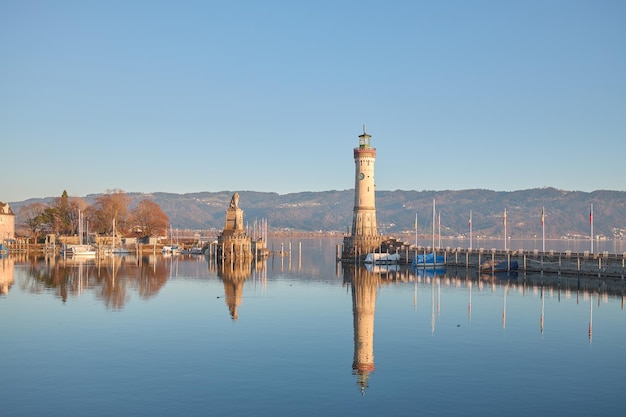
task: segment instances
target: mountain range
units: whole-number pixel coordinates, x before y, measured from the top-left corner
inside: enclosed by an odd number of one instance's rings
[[[376,191],[377,219],[380,233],[414,232],[416,216],[419,234],[431,234],[434,217],[436,229],[443,236],[469,235],[470,212],[474,236],[498,237],[504,234],[504,214],[506,209],[506,235],[518,238],[542,237],[542,212],[544,219],[546,238],[581,237],[590,235],[590,216],[593,205],[593,219],[594,235],[626,238],[626,192],[602,190],[590,192],[568,191],[548,187],[508,192],[479,189],[452,191]],[[354,189],[339,191],[304,192],[283,194],[269,192],[239,191],[239,207],[244,210],[244,221],[251,226],[255,220],[267,219],[269,230],[299,232],[347,232],[351,226],[354,203]],[[225,223],[225,215],[234,191],[179,193],[127,193],[133,206],[143,199],[148,198],[156,202],[169,217],[173,228],[193,230],[222,230]],[[37,201],[46,202],[53,198],[11,202],[12,210],[17,214],[20,206]],[[100,194],[91,194],[83,197],[91,205]],[[436,213],[433,217],[433,203]]]

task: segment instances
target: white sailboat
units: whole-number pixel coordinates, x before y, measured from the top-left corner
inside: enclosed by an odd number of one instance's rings
[[[78,223],[79,229],[78,233],[79,235],[79,244],[65,244],[62,250],[64,256],[96,257],[96,250],[91,244],[83,242],[83,214],[79,209],[79,219],[78,217],[79,225]]]
[[[173,233],[172,227],[170,224],[170,245],[167,245],[163,246],[162,251],[163,254],[178,254],[180,250],[178,244],[174,244]]]
[[[112,229],[112,238],[111,253],[114,254],[128,254],[129,250],[123,247],[116,247],[115,241],[116,231],[116,220],[117,219],[113,218]]]

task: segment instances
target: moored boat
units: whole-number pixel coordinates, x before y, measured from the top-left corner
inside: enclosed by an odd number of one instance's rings
[[[176,245],[165,245],[164,247],[163,245],[162,252],[164,254],[178,254],[179,252],[180,251],[178,246]]]
[[[368,253],[365,258],[364,263],[369,264],[394,264],[399,262],[400,258],[400,254],[376,253]]]
[[[79,244],[75,245],[71,244],[67,245],[67,244],[61,249],[61,253],[65,256],[80,256],[87,257],[91,256],[95,257],[97,252],[93,246],[84,244]]]
[[[481,272],[502,272],[513,271],[518,270],[518,262],[515,260],[511,260],[510,262],[505,260],[501,261],[493,261],[489,260],[482,263],[479,268]]]
[[[445,257],[442,255],[436,255],[432,252],[427,254],[420,254],[416,255],[412,262],[412,267],[426,267],[445,266]]]

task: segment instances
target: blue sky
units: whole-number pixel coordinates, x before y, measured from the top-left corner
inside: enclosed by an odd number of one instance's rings
[[[311,2],[275,1],[0,1],[0,157],[3,175],[0,180],[0,201],[17,201],[37,197],[59,196],[65,190],[74,197],[116,189],[132,192],[270,191],[281,193],[353,189],[354,183],[353,150],[364,123],[378,152],[375,172],[377,190],[459,190],[476,188],[509,191],[549,186],[567,190],[626,190],[626,1],[319,1]]]

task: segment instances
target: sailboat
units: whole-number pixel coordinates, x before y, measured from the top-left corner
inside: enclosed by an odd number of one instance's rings
[[[444,255],[436,255],[434,250],[435,246],[435,230],[436,210],[435,199],[433,199],[432,229],[432,242],[433,252],[429,253],[419,254],[415,256],[412,262],[412,267],[417,268],[445,267],[445,259]],[[440,235],[440,216],[439,219],[439,247],[441,246]]]
[[[128,254],[129,250],[123,247],[116,247],[115,243],[116,227],[116,220],[117,219],[113,218],[112,227],[112,238],[111,253],[114,254]]]
[[[66,244],[62,247],[61,251],[64,256],[69,256],[96,257],[96,251],[94,247],[88,243],[87,244],[83,243],[83,214],[79,209],[78,227],[79,225],[79,244]]]
[[[162,251],[163,254],[178,254],[179,252],[179,246],[176,244],[174,244],[172,227],[170,224],[170,245],[167,245],[163,246]]]

